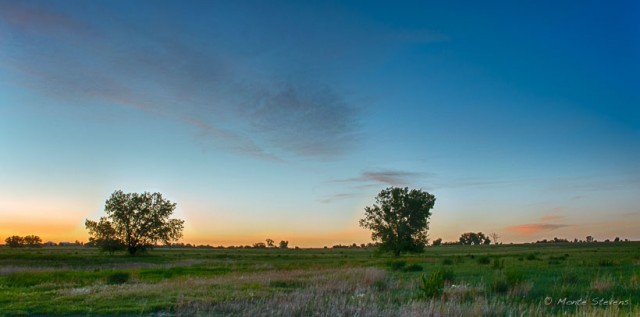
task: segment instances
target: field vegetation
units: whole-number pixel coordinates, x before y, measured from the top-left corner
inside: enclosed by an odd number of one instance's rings
[[[373,248],[287,249],[271,248],[249,249],[158,248],[151,253],[134,256],[118,254],[112,256],[89,247],[53,247],[14,249],[0,246],[0,315],[41,315],[54,314],[103,315],[210,316],[512,316],[568,315],[583,316],[640,316],[640,242],[617,243],[570,243],[507,245],[449,245],[427,248],[424,253],[397,257],[376,252]]]

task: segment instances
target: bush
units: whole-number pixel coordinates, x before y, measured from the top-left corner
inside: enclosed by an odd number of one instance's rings
[[[509,285],[506,279],[503,275],[500,276],[494,279],[491,285],[491,290],[495,293],[503,294],[507,293],[509,289]]]
[[[432,298],[441,295],[444,289],[445,282],[452,282],[454,278],[454,273],[450,270],[437,270],[432,272],[428,278],[424,274],[421,278],[421,284],[420,289],[421,295],[427,298]]]
[[[492,268],[498,270],[503,269],[504,267],[504,260],[500,260],[499,258],[494,258],[492,264]]]
[[[406,261],[400,260],[401,261],[396,261],[388,262],[387,264],[391,269],[395,271],[402,270],[406,265],[407,264]]]
[[[402,269],[405,272],[412,272],[423,271],[423,267],[421,265],[417,264],[412,264],[407,266]]]
[[[421,278],[422,283],[420,289],[421,293],[424,297],[431,298],[442,294],[444,287],[445,280],[442,270],[432,271],[428,279],[424,274]]]
[[[511,270],[506,272],[506,279],[510,286],[514,286],[521,283],[525,281],[525,276],[523,272],[518,270]]]
[[[532,261],[530,260],[536,260],[538,259],[536,254],[529,254],[526,256],[526,260]]]
[[[482,256],[478,258],[477,261],[480,264],[488,264],[492,261],[491,260],[488,256]]]
[[[613,260],[602,259],[604,260],[600,260],[598,264],[601,267],[607,267],[614,266],[615,264]]]
[[[126,272],[114,272],[107,276],[107,283],[110,284],[123,284],[127,282],[130,278],[130,273]]]
[[[579,276],[575,272],[569,271],[571,272],[563,272],[560,277],[560,281],[564,284],[569,284],[569,285],[578,283],[580,280]]]
[[[443,260],[443,264],[446,265],[453,265],[454,262],[453,261],[451,258],[446,258]]]
[[[506,272],[506,274],[500,274],[495,277],[491,285],[491,289],[494,293],[503,294],[507,293],[511,289],[515,288],[518,285],[524,282],[524,275],[521,271],[515,270]]]
[[[453,271],[449,270],[443,270],[442,274],[445,281],[449,282],[450,283],[454,281],[454,276]]]

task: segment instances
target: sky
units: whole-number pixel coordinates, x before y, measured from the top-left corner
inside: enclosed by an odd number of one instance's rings
[[[640,1],[508,1],[470,2],[444,1],[14,1],[0,0],[0,236],[37,234],[45,241],[88,241],[83,221],[104,216],[104,202],[114,191],[159,192],[178,205],[173,216],[185,220],[184,243],[220,245],[249,244],[267,239],[290,241],[290,246],[315,247],[370,242],[370,233],[357,225],[379,191],[392,185],[422,189],[437,196],[429,231],[429,238],[455,242],[463,232],[497,233],[504,244],[559,238],[640,239],[640,35]]]

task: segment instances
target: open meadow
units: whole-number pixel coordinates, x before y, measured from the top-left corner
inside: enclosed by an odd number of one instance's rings
[[[204,315],[225,316],[527,316],[554,315],[601,316],[640,316],[640,242],[621,243],[559,243],[516,245],[466,246],[457,245],[430,247],[423,254],[395,257],[367,248],[303,249],[238,249],[158,248],[141,256],[109,255],[87,247],[0,248],[0,315],[40,315],[61,314],[84,315],[135,315],[180,316]]]

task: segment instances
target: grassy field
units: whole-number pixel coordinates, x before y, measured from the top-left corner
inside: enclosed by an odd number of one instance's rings
[[[372,249],[185,249],[158,248],[143,256],[109,255],[84,247],[49,247],[30,249],[0,248],[0,315],[112,315],[211,316],[535,316],[548,315],[607,316],[640,316],[640,242],[618,243],[509,245],[487,246],[445,246],[428,248],[425,253],[397,258],[378,254]]]

